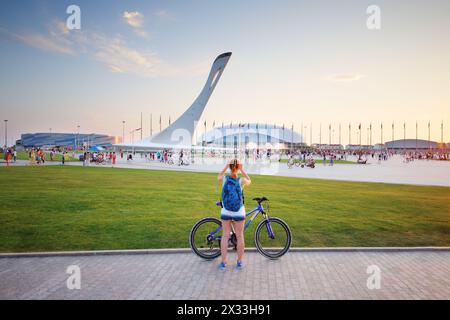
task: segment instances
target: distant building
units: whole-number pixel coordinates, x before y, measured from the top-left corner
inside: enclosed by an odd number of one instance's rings
[[[343,150],[344,149],[343,145],[339,144],[313,144],[312,147],[316,149],[322,150],[339,151]]]
[[[374,146],[370,145],[365,145],[353,144],[349,144],[348,146],[347,144],[345,149],[349,151],[369,151],[374,150]]]
[[[438,149],[440,148],[440,144],[434,141],[423,140],[419,139],[398,139],[400,140],[389,141],[385,143],[385,147],[390,150],[419,150]]]
[[[287,127],[261,123],[246,123],[244,124],[234,124],[217,127],[201,135],[197,141],[197,145],[202,145],[219,147],[255,149],[259,148],[266,149],[283,149],[292,147],[295,148],[299,148],[304,145],[300,134]]]
[[[87,134],[65,133],[27,133],[21,135],[21,139],[16,142],[17,145],[25,148],[38,147],[74,147],[75,145],[79,147],[96,145],[101,146],[108,146],[115,143],[119,143],[121,139],[117,137],[100,134]]]
[[[382,144],[378,143],[374,145],[373,148],[374,151],[381,151],[386,150],[386,148],[385,144]]]

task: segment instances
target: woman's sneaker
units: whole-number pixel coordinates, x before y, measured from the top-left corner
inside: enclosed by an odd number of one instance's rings
[[[218,267],[220,270],[225,270],[226,266],[226,263],[222,262],[221,262]]]
[[[237,269],[242,269],[244,266],[242,262],[243,261],[237,261],[237,266],[236,264]]]

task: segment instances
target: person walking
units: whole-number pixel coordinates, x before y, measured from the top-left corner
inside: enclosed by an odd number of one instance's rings
[[[61,155],[62,166],[63,165],[65,164],[65,153],[67,152],[63,151]]]
[[[30,155],[30,163],[31,165],[36,163],[36,155],[34,147],[32,150],[31,148]]]
[[[8,148],[5,152],[5,158],[7,166],[9,166],[9,164],[11,157],[11,152]]]
[[[40,154],[42,163],[44,164],[45,162],[45,153],[42,148],[41,150],[40,148]]]
[[[242,164],[238,159],[234,159],[232,162],[228,163],[218,175],[218,180],[222,186],[222,204],[221,215],[222,225],[221,254],[222,260],[219,266],[219,270],[224,270],[228,263],[227,259],[228,249],[228,244],[231,228],[233,225],[237,240],[237,262],[236,267],[239,269],[243,268],[244,242],[244,228],[246,215],[243,198],[243,188],[251,184],[251,179],[245,171]],[[243,176],[242,180],[239,176],[239,172]],[[230,174],[226,175],[227,170],[230,170]]]
[[[13,162],[15,163],[17,159],[17,152],[15,149],[13,152]]]
[[[83,166],[85,167],[87,164],[87,152],[84,152],[83,157]]]

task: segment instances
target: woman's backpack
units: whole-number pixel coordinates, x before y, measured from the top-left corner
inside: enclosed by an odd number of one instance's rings
[[[235,212],[239,211],[239,210],[243,204],[243,197],[242,190],[240,184],[240,178],[234,179],[228,176],[224,176],[226,180],[223,186],[222,193],[222,201],[223,207],[227,210]]]

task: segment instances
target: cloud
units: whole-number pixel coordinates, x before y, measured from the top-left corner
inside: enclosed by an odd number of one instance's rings
[[[127,24],[134,28],[133,29],[133,30],[136,35],[142,38],[147,39],[149,38],[149,34],[145,30],[141,30],[144,24],[144,15],[141,13],[137,11],[132,12],[124,11],[122,16]]]
[[[50,30],[49,30],[52,35],[63,35],[67,36],[70,32],[66,25],[63,21],[54,19],[50,26]]]
[[[109,36],[102,33],[79,30],[72,32],[67,30],[64,23],[55,19],[48,25],[48,29],[46,33],[21,34],[11,32],[8,30],[0,27],[0,39],[6,39],[10,41],[18,42],[40,50],[62,54],[77,55],[84,55],[102,64],[110,71],[114,73],[126,73],[146,77],[184,75],[195,75],[207,73],[209,61],[202,61],[201,63],[180,67],[169,63],[160,58],[156,52],[149,50],[140,50],[129,46],[126,41],[121,35]]]
[[[103,36],[97,36],[97,40],[101,40],[97,44],[94,55],[96,60],[104,64],[111,71],[117,73],[130,73],[145,76],[149,76],[161,74],[158,68],[161,63],[161,61],[154,52],[140,52],[127,46],[123,39],[117,37],[110,39]]]
[[[25,35],[18,34],[10,31],[6,29],[0,27],[0,36],[5,39],[12,41],[21,43],[44,51],[61,53],[62,54],[68,54],[72,55],[76,53],[72,50],[72,43],[66,39],[60,37],[54,33],[47,35],[36,33]]]
[[[149,39],[150,38],[149,34],[145,31],[140,29],[134,29],[134,33],[138,36],[145,39]]]
[[[327,76],[327,79],[334,82],[350,82],[359,80],[364,77],[364,75],[358,74],[335,74]]]
[[[162,9],[155,12],[154,15],[161,19],[174,20],[176,20],[175,19],[174,15],[170,12],[166,10]]]
[[[134,28],[140,28],[142,27],[144,22],[144,18],[143,14],[137,11],[132,12],[124,11],[122,16],[126,22],[126,23]]]

